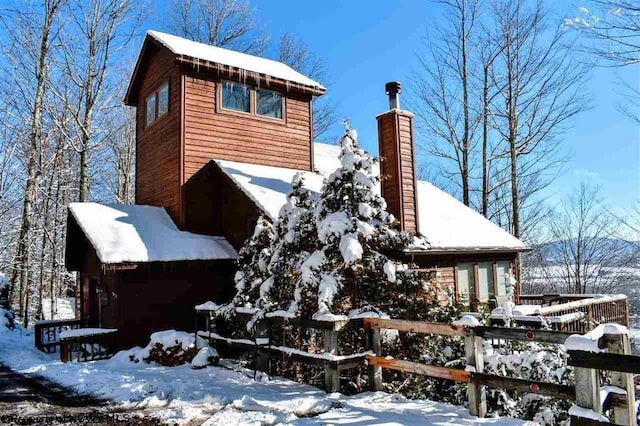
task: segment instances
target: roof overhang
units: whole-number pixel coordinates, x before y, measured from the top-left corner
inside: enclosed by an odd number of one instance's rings
[[[526,247],[521,248],[505,247],[479,247],[475,248],[471,247],[452,247],[440,248],[434,247],[429,249],[411,248],[404,250],[404,254],[417,255],[464,255],[487,254],[495,254],[514,253],[512,254],[531,251],[531,249]]]
[[[204,69],[209,71],[213,71],[221,75],[219,63],[202,60],[198,58],[183,54],[177,55],[150,34],[147,32],[135,66],[124,99],[125,104],[129,106],[137,106],[137,91],[143,71],[144,65],[144,57],[150,49],[165,49],[173,54],[177,62],[184,65],[192,65],[196,70]],[[224,67],[224,77],[232,79],[243,80],[243,82],[252,78],[256,80],[254,83],[261,84],[284,88],[288,91],[293,91],[318,96],[322,95],[327,92],[325,87],[311,86],[290,81],[260,73],[253,72],[247,73],[240,68]]]

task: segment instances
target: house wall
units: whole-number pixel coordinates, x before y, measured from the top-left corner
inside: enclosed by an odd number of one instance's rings
[[[197,73],[188,67],[185,71],[184,134],[184,154],[185,170],[184,183],[188,180],[212,159],[218,159],[306,170],[312,170],[311,123],[311,95],[288,92],[284,92],[284,120],[279,120],[261,117],[246,113],[223,110],[218,103],[219,78],[213,74],[202,71]]]
[[[464,263],[495,262],[500,261],[510,261],[513,268],[516,263],[516,255],[512,253],[479,253],[477,254],[438,254],[416,255],[409,256],[405,261],[416,264],[420,268],[437,270],[440,284],[449,291],[449,293],[459,297],[457,278],[457,265]],[[519,295],[518,287],[514,291],[514,296]],[[507,299],[498,297],[498,302],[504,301]],[[494,283],[496,278],[494,275]]]
[[[179,222],[181,189],[180,130],[181,79],[178,66],[173,55],[165,49],[160,49],[149,53],[149,57],[145,58],[144,72],[138,93],[137,110],[136,183],[136,203],[165,207],[174,221]],[[147,126],[145,122],[145,100],[147,96],[155,91],[166,81],[169,81],[169,112]]]
[[[115,290],[115,296],[103,303],[102,318],[103,327],[115,328],[119,330],[118,343],[123,348],[148,344],[150,334],[156,331],[171,329],[192,332],[195,318],[194,306],[210,300],[218,303],[228,301],[233,295],[233,280],[234,270],[232,261],[187,261],[183,262],[170,262],[139,265],[137,269],[106,272],[103,281],[109,290]]]
[[[247,238],[251,237],[257,219],[261,213],[253,201],[242,192],[220,169],[212,160],[189,178],[184,187],[185,229],[191,232],[210,235],[223,235],[235,249],[239,250]]]

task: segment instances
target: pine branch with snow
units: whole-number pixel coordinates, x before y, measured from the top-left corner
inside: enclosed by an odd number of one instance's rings
[[[235,307],[254,307],[256,302],[259,298],[261,285],[269,278],[268,266],[272,251],[271,247],[274,239],[274,232],[273,225],[263,217],[259,217],[257,222],[253,234],[245,243],[238,253],[239,256],[237,261],[238,269],[234,278],[237,292],[232,302],[224,307],[223,311],[227,313]]]

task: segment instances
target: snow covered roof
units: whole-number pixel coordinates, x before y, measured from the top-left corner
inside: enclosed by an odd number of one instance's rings
[[[449,250],[456,249],[526,249],[525,245],[518,239],[474,210],[466,206],[455,198],[426,181],[417,181],[418,212],[419,218],[419,231],[431,245],[431,250],[440,248]]]
[[[431,245],[430,251],[508,250],[525,250],[526,246],[519,240],[474,210],[466,206],[450,195],[426,181],[418,181],[417,193],[419,220],[419,232]],[[315,193],[320,193],[324,179],[339,166],[338,155],[341,149],[337,146],[320,143],[314,143],[314,157],[317,173],[313,172],[220,160],[215,161],[221,168],[265,213],[272,221],[278,217],[280,209],[286,202],[286,195],[291,187],[291,181],[296,173],[302,173],[305,179],[304,187]]]
[[[103,264],[134,263],[164,261],[235,259],[238,255],[231,245],[223,237],[209,236],[180,231],[169,216],[164,208],[144,205],[112,205],[87,202],[83,203],[70,203],[69,211],[95,250],[98,257]]]
[[[321,84],[298,72],[284,63],[227,49],[193,41],[173,35],[151,30],[146,33],[152,37],[176,55],[183,56],[236,68],[252,72],[258,73],[322,90],[327,90]]]

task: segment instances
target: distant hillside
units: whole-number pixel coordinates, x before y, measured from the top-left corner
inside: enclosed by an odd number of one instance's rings
[[[596,245],[600,250],[604,250],[616,253],[615,257],[625,264],[634,254],[638,256],[637,250],[640,245],[640,241],[630,242],[622,239],[604,238],[599,238]],[[548,265],[557,265],[561,264],[563,259],[562,250],[567,247],[575,246],[575,241],[567,240],[562,241],[554,241],[542,244],[533,248],[542,256]],[[610,257],[608,256],[600,256],[605,253],[596,253],[594,257]],[[619,266],[621,263],[614,262],[618,264],[606,265],[609,266]],[[640,259],[636,259],[636,262],[640,261]],[[636,263],[638,267],[640,264]]]

